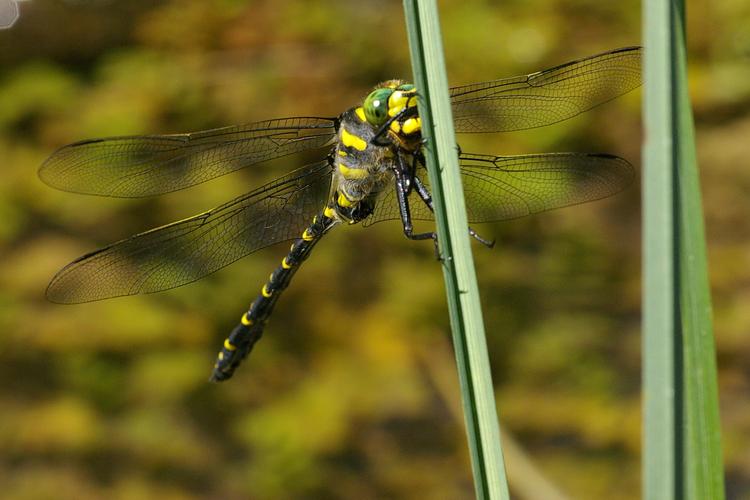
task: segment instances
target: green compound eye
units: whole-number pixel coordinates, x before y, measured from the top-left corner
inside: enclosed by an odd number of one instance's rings
[[[368,95],[364,102],[363,106],[366,119],[371,124],[377,126],[381,125],[387,121],[388,115],[388,100],[394,89],[386,88],[381,88],[375,90]]]
[[[415,88],[414,84],[406,83],[398,86],[396,90],[407,92],[413,91]]]

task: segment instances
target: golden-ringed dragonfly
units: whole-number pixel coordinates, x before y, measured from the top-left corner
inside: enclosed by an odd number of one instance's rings
[[[406,236],[412,239],[435,239],[434,233],[414,233],[411,220],[431,220],[432,205],[422,153],[421,123],[417,111],[418,94],[413,85],[395,80],[380,84],[359,104],[335,118],[301,117],[279,119],[186,134],[117,137],[88,140],[61,147],[42,164],[38,175],[50,186],[72,192],[124,198],[144,197],[180,190],[251,165],[309,150],[322,149],[321,158],[207,212],[135,235],[78,258],[57,273],[47,288],[47,298],[57,303],[80,303],[120,296],[161,291],[190,283],[262,248],[287,240],[294,240],[289,251],[271,275],[220,350],[211,379],[217,382],[228,379],[260,338],[280,294],[323,235],[339,223],[370,225],[387,219],[400,219]],[[450,92],[455,129],[460,133],[504,132],[539,127],[565,120],[634,89],[641,84],[641,48],[629,46],[531,74],[452,88]],[[470,223],[499,221],[607,197],[623,189],[633,178],[633,168],[626,160],[609,154],[561,153],[501,156],[460,152],[460,165]],[[476,240],[488,243],[469,228]]]

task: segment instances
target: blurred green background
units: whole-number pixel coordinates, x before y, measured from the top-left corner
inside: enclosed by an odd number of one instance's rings
[[[35,0],[21,3],[21,18],[12,29],[0,31],[0,489],[8,499],[472,498],[473,491],[440,270],[430,244],[406,241],[397,222],[361,227],[339,227],[319,245],[280,302],[261,343],[230,382],[214,386],[206,382],[220,344],[286,250],[286,244],[259,252],[197,283],[164,293],[70,307],[46,303],[43,290],[54,272],[74,258],[101,245],[215,206],[294,166],[292,160],[252,168],[179,193],[141,200],[116,200],[57,192],[38,181],[36,167],[57,147],[80,139],[107,135],[181,132],[293,115],[333,116],[361,100],[378,80],[411,75],[400,1],[371,1]],[[494,250],[474,247],[512,492],[518,498],[632,499],[640,496],[640,225],[639,184],[608,200],[479,228],[499,242]],[[750,170],[746,159],[750,120],[750,5],[745,0],[689,3],[690,62],[713,286],[728,498],[750,498],[750,343],[745,335],[750,328]],[[449,80],[455,85],[526,73],[616,47],[640,43],[640,7],[638,1],[563,0],[445,1],[441,5]],[[556,151],[600,151],[619,154],[640,167],[640,92],[636,92],[556,126],[521,133],[460,137],[464,151],[505,154]]]

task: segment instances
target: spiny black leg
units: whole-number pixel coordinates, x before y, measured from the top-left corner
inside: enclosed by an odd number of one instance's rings
[[[413,225],[410,212],[408,199],[406,193],[405,179],[403,179],[401,175],[396,175],[396,189],[399,208],[404,234],[407,238],[415,240],[436,239],[435,232],[415,233],[413,231]]]
[[[496,243],[496,239],[488,240],[479,235],[475,230],[469,227],[469,232],[470,236],[485,246],[490,249],[494,247]]]
[[[393,169],[395,180],[395,186],[401,219],[404,233],[407,238],[414,240],[421,240],[432,239],[434,243],[436,257],[440,259],[436,233],[432,232],[418,233],[413,233],[413,225],[409,206],[408,195],[410,189],[411,183],[405,174],[407,171],[401,152],[397,151],[397,166]]]
[[[429,191],[419,177],[415,174],[413,178],[413,182],[418,194],[430,211],[434,213],[434,207],[431,195]]]

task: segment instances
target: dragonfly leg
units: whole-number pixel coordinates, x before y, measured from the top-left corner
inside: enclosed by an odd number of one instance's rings
[[[426,187],[418,176],[414,175],[413,180],[413,185],[422,200],[430,210],[434,213],[434,208],[431,195]],[[468,230],[470,236],[488,248],[493,248],[496,242],[495,240],[487,240],[477,233],[473,228],[469,227]]]
[[[480,235],[473,229],[470,227],[468,228],[470,236],[483,245],[490,249],[494,247],[496,243],[496,239],[489,240],[485,238]]]
[[[398,174],[396,180],[396,187],[399,209],[404,233],[408,239],[419,240],[431,239],[436,240],[436,235],[434,232],[414,233],[409,204],[407,196],[408,189],[408,181]]]
[[[403,155],[399,152],[397,155],[397,161],[398,165],[394,168],[395,186],[403,230],[406,237],[413,240],[420,240],[433,239],[436,256],[439,260],[440,258],[436,232],[414,233],[408,197],[412,185],[409,172],[403,160]]]

